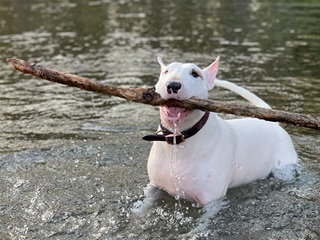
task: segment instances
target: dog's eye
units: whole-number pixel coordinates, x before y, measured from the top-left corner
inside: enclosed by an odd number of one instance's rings
[[[168,70],[166,70],[165,69],[164,74],[167,74],[168,72]]]
[[[193,69],[191,73],[191,75],[195,78],[199,77],[199,75],[197,71]]]

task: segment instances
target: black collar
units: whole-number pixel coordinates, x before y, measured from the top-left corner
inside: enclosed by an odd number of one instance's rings
[[[191,137],[201,130],[202,128],[206,123],[209,117],[210,112],[207,111],[201,119],[192,127],[184,131],[183,131],[177,135],[167,129],[160,124],[161,131],[160,129],[156,134],[152,135],[147,135],[142,138],[143,140],[150,141],[165,141],[169,144],[178,144],[185,141],[187,138]],[[159,132],[163,134],[158,134]]]

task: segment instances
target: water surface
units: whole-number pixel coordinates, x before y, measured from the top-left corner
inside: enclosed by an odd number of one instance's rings
[[[152,144],[141,140],[142,136],[155,130],[159,121],[159,114],[156,108],[62,86],[16,72],[6,63],[6,58],[14,56],[53,68],[87,77],[101,82],[133,87],[151,87],[156,83],[160,68],[155,58],[160,55],[166,64],[173,61],[192,62],[206,68],[219,54],[221,58],[219,77],[232,81],[254,92],[276,109],[319,115],[320,71],[319,65],[320,39],[320,2],[311,0],[283,1],[236,0],[224,1],[189,0],[185,1],[142,1],[108,0],[86,1],[61,0],[52,2],[37,0],[22,1],[14,0],[0,0],[0,207],[0,239],[121,239],[182,238],[198,226],[202,210],[189,203],[165,195],[145,217],[140,217],[132,213],[131,209],[135,203],[143,198],[143,188],[148,182],[146,168],[148,153]],[[228,207],[211,219],[208,227],[197,233],[193,237],[221,239],[281,239],[318,239],[320,235],[320,188],[319,131],[285,125],[285,129],[290,133],[301,160],[299,175],[294,181],[286,183],[271,178],[230,190],[227,195]],[[244,100],[229,92],[217,88],[210,93],[210,98],[235,102]]]

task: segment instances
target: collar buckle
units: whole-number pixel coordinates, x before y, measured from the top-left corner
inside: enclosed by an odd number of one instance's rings
[[[182,134],[177,135],[171,134],[170,135],[166,135],[165,138],[167,143],[172,145],[179,144],[185,141],[185,136]]]

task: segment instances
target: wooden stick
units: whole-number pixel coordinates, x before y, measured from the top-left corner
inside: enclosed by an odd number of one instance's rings
[[[28,62],[17,58],[8,58],[7,61],[11,63],[16,70],[29,74],[54,82],[86,90],[119,97],[136,102],[157,106],[163,105],[180,107],[188,109],[196,109],[205,110],[213,112],[233,114],[234,115],[258,118],[270,121],[287,123],[295,125],[316,129],[320,129],[320,117],[304,114],[292,113],[284,111],[261,108],[250,105],[239,104],[193,98],[183,101],[171,99],[167,100],[162,99],[160,95],[151,89],[139,88],[131,88],[121,87],[113,85],[105,84],[72,74],[62,72],[55,70],[49,69],[37,64]]]

